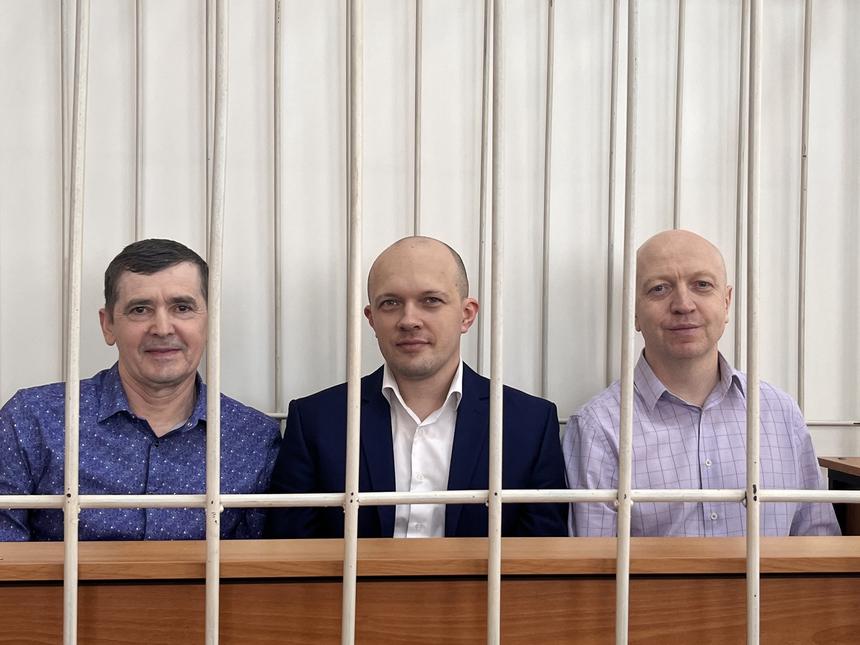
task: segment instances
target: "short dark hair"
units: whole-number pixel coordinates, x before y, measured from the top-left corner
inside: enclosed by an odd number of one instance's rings
[[[200,274],[201,288],[204,299],[208,301],[208,265],[198,254],[181,243],[166,239],[146,239],[129,244],[112,260],[105,271],[104,285],[105,308],[109,318],[113,317],[113,309],[119,297],[118,288],[119,279],[125,271],[146,275],[151,275],[165,269],[188,261],[197,266]]]

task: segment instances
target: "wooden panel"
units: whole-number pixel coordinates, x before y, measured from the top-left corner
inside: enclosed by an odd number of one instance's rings
[[[818,460],[820,466],[831,470],[835,470],[852,476],[860,477],[860,457],[820,457]]]
[[[205,574],[205,542],[86,542],[80,544],[80,576],[82,580],[201,579]],[[437,539],[421,540],[363,539],[359,541],[358,571],[361,576],[486,575],[487,539]],[[340,577],[343,548],[341,540],[262,540],[222,542],[222,578],[295,577]],[[504,538],[503,543],[503,573],[507,575],[598,575],[615,573],[615,538]],[[739,574],[744,572],[745,544],[743,538],[633,538],[631,548],[631,572],[636,573],[682,574]],[[762,572],[860,572],[860,537],[833,537],[762,538]],[[63,547],[61,543],[0,543],[0,580],[62,580]]]
[[[486,584],[483,580],[456,578],[415,580],[389,579],[361,580],[358,587],[357,638],[358,643],[472,643],[485,641]],[[744,579],[737,576],[634,577],[631,582],[630,643],[661,644],[669,642],[715,644],[744,642]],[[204,587],[200,584],[142,584],[100,583],[81,586],[79,628],[80,642],[94,645],[203,643]],[[335,581],[301,580],[228,582],[222,586],[222,644],[339,643],[340,613],[340,583]],[[614,579],[603,577],[504,579],[502,591],[502,633],[505,643],[539,643],[550,642],[609,643],[614,639]],[[776,576],[762,579],[762,643],[856,643],[860,625],[857,609],[860,593],[860,576]],[[26,586],[7,584],[0,586],[0,643],[54,644],[60,642],[62,590],[60,585]]]

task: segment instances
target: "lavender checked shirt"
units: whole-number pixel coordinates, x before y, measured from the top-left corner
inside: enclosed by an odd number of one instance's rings
[[[146,421],[132,414],[115,365],[80,383],[80,446],[79,489],[81,494],[199,494],[205,492],[206,416],[206,389],[201,379],[197,378],[197,400],[191,415],[185,424],[158,438]],[[18,391],[0,411],[0,494],[61,494],[64,488],[64,382]],[[279,424],[265,415],[222,395],[221,400],[221,493],[266,493],[280,441]],[[80,512],[79,536],[81,540],[201,539],[205,537],[204,509],[198,508],[85,509]],[[0,541],[63,540],[63,510],[0,510]],[[221,538],[261,538],[265,518],[261,509],[230,508],[221,513]]]
[[[742,489],[746,487],[746,378],[719,355],[720,380],[701,408],[685,402],[668,391],[653,372],[642,355],[634,372],[633,458],[632,487],[643,489]],[[775,489],[816,489],[824,486],[810,437],[799,408],[790,396],[767,383],[761,382],[761,487]],[[571,489],[617,489],[620,415],[620,382],[615,382],[570,418],[562,445]],[[744,536],[747,511],[741,502],[636,502],[632,510],[631,536]],[[761,532],[769,536],[806,535],[840,535],[832,504],[788,503],[761,503]],[[571,506],[569,531],[575,536],[616,536],[617,512],[611,503],[578,503]]]

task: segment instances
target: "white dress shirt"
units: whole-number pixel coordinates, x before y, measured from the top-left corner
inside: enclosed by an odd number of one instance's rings
[[[461,360],[443,405],[421,421],[403,400],[396,382],[387,365],[384,366],[382,392],[388,401],[390,407],[396,491],[430,492],[447,490],[457,411],[462,395],[463,364]],[[394,537],[445,537],[445,504],[440,504],[396,505],[394,528]]]

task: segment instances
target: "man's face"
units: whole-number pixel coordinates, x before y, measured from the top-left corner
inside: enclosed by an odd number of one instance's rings
[[[150,394],[174,387],[194,378],[206,344],[207,326],[207,308],[202,290],[198,266],[189,262],[184,262],[150,275],[125,272],[118,279],[118,298],[111,316],[104,308],[98,312],[105,341],[110,345],[117,344],[120,374],[124,384]]]
[[[725,269],[720,253],[703,238],[685,231],[671,231],[656,236],[643,245],[637,259],[636,330],[642,332],[645,342],[645,355],[651,365],[667,366],[681,361],[703,359],[716,361],[717,345],[728,321],[728,312],[731,299],[731,288],[726,284]]]
[[[477,314],[478,304],[476,300],[462,296],[459,290],[457,267],[452,254],[441,242],[409,239],[392,246],[379,257],[372,268],[368,287],[370,303],[365,309],[365,314],[376,335],[380,350],[398,382],[404,379],[418,381],[432,378],[438,374],[453,374],[460,359],[460,336],[470,328]]]

